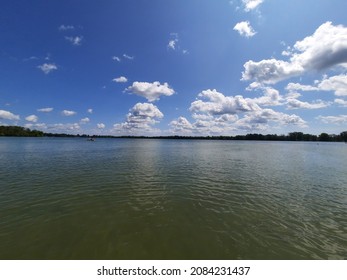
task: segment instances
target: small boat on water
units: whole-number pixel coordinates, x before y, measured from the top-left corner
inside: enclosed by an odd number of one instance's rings
[[[87,141],[95,141],[95,139],[93,138],[88,138]]]

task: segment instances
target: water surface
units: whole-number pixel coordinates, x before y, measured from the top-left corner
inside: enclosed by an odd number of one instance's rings
[[[270,142],[236,141],[114,139],[101,139],[91,142],[80,139],[58,138],[0,138],[0,259],[347,259],[347,145],[340,143]]]

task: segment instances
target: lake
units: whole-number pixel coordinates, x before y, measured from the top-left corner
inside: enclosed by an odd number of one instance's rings
[[[347,259],[347,144],[341,143],[179,140],[127,139],[98,139],[94,142],[79,138],[22,138],[0,137],[0,259],[270,259]]]

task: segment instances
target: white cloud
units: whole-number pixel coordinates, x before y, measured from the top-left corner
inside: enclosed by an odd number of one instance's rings
[[[28,123],[23,126],[30,129],[36,129],[43,130],[47,129],[47,125],[44,123]]]
[[[334,76],[324,79],[318,84],[318,88],[321,90],[328,91],[334,91],[335,95],[338,96],[347,96],[347,75],[345,75],[341,74],[343,75]]]
[[[314,34],[305,38],[301,41],[297,41],[291,50],[292,52],[289,57],[289,61],[278,60],[274,59],[268,59],[257,62],[250,60],[244,64],[245,71],[242,74],[242,80],[254,80],[261,83],[269,84],[273,84],[285,79],[302,74],[309,71],[321,70],[329,68],[336,65],[344,65],[347,61],[347,28],[341,25],[334,26],[331,22],[327,22],[318,27]]]
[[[208,89],[203,91],[198,95],[201,99],[196,100],[191,104],[190,111],[202,113],[212,115],[235,114],[239,112],[244,112],[257,110],[261,109],[257,104],[250,99],[244,99],[241,95],[233,96],[225,96],[221,93],[217,92],[215,89],[213,90]]]
[[[60,133],[70,132],[72,131],[75,133],[81,129],[80,125],[77,123],[68,123],[62,124],[64,123],[59,123],[57,124],[47,125],[47,129],[53,132]]]
[[[244,4],[245,8],[244,8],[246,12],[256,9],[261,3],[263,3],[264,0],[242,0],[243,4]]]
[[[80,122],[81,124],[85,124],[91,121],[90,120],[87,116],[86,118],[81,119]]]
[[[298,83],[289,83],[286,88],[286,90],[291,91],[289,92],[298,91],[314,91],[318,90],[318,88],[314,86],[307,85],[303,85]]]
[[[173,39],[175,40],[170,40],[167,46],[169,49],[175,50],[176,46],[176,44],[178,41],[178,39]]]
[[[115,78],[111,81],[113,81],[117,83],[125,83],[129,80],[125,77],[123,76],[119,76],[121,77]]]
[[[40,108],[42,109],[37,109],[38,112],[47,112],[45,113],[53,111],[53,108]]]
[[[55,64],[45,63],[36,67],[39,68],[41,70],[46,74],[48,74],[53,71],[58,69],[58,68]]]
[[[98,123],[97,126],[98,129],[104,129],[106,127],[105,124],[101,123]]]
[[[123,54],[123,57],[129,60],[133,60],[134,58],[134,56],[130,56],[126,54]]]
[[[178,118],[174,120],[169,123],[169,126],[172,127],[172,132],[175,133],[185,134],[188,133],[188,134],[194,130],[193,126],[186,118],[181,116],[181,117]]]
[[[325,76],[322,81],[315,81],[315,86],[308,85],[304,85],[297,83],[289,83],[286,88],[287,90],[292,91],[300,90],[301,91],[332,91],[334,92],[336,96],[347,96],[347,76],[346,74],[342,74],[340,75],[328,77]]]
[[[130,56],[130,55],[124,53],[122,56],[124,59],[130,60],[134,60],[135,57],[134,56]],[[121,57],[117,56],[112,56],[112,60],[119,62],[121,62],[122,58],[121,60]]]
[[[171,88],[169,87],[168,83],[165,83],[161,85],[160,82],[156,81],[152,83],[144,82],[138,82],[136,81],[130,86],[125,90],[128,91],[134,94],[141,96],[145,98],[150,102],[152,102],[159,99],[162,95],[166,96],[170,96],[174,94],[176,92]]]
[[[33,129],[44,130],[55,133],[79,133],[83,132],[79,129],[81,129],[80,124],[76,123],[58,123],[54,124],[36,123],[28,123],[24,125],[26,128]]]
[[[293,114],[289,115],[281,112],[277,112],[271,109],[260,109],[259,110],[247,112],[243,116],[239,118],[238,115],[225,114],[221,115],[208,116],[201,114],[194,114],[193,117],[197,120],[193,123],[191,123],[183,117],[178,118],[177,120],[173,120],[170,124],[172,128],[172,133],[195,134],[201,135],[212,134],[224,134],[239,130],[246,131],[264,131],[270,128],[270,124],[300,127],[306,127],[306,122],[298,116]]]
[[[133,108],[129,110],[129,112],[126,117],[126,121],[123,123],[114,125],[114,132],[123,132],[127,133],[138,132],[143,131],[143,132],[152,130],[152,126],[158,122],[158,119],[160,119],[164,116],[160,110],[154,105],[150,103],[137,103]]]
[[[346,124],[347,122],[347,115],[339,115],[337,116],[319,116],[315,119],[321,120],[323,123],[330,124]]]
[[[180,45],[180,41],[178,33],[170,33],[170,37],[169,41],[167,45],[167,49],[170,50],[177,52],[182,52],[183,55],[188,55],[189,53],[190,52],[186,49],[182,49]]]
[[[64,25],[60,25],[58,29],[61,31],[73,30],[76,28],[74,26],[70,25],[66,25],[62,24]]]
[[[333,101],[337,104],[341,105],[343,107],[347,107],[347,100],[340,99],[336,99]]]
[[[260,83],[269,84],[274,84],[282,80],[301,74],[304,70],[302,66],[298,64],[293,64],[293,63],[280,60],[272,59],[263,60],[255,63],[252,59],[244,64],[245,71],[242,74],[242,80],[254,80]]]
[[[250,37],[254,36],[256,33],[253,28],[250,24],[249,21],[244,21],[236,24],[233,29],[237,31],[241,36],[249,38]]]
[[[19,116],[12,113],[8,111],[2,110],[0,110],[0,119],[13,120],[19,120],[20,118]]]
[[[283,102],[284,98],[280,95],[279,91],[271,87],[260,87],[264,94],[262,97],[252,99],[256,104],[264,106],[276,106],[283,105]]]
[[[277,123],[281,125],[292,125],[302,127],[306,127],[306,122],[298,116],[293,114],[289,115],[281,112],[277,112],[271,109],[263,109],[248,113],[245,117],[239,120],[236,124],[238,127],[238,129],[249,130],[263,130],[268,128],[268,123],[272,122]]]
[[[93,113],[93,108],[92,110],[91,108],[86,111],[91,114]]]
[[[74,36],[76,37],[70,36],[65,36],[65,39],[70,42],[74,45],[77,46],[81,45],[83,38],[83,36]]]
[[[290,93],[286,94],[284,98],[287,100],[290,99],[296,99],[302,96],[300,93],[296,92],[288,92]]]
[[[317,29],[312,36],[307,36],[304,40],[296,42],[294,49],[299,52],[292,55],[292,61],[300,64],[306,69],[310,69],[321,70],[329,67],[347,62],[347,28],[342,25],[333,26],[331,22],[326,22]]]
[[[289,98],[287,101],[287,109],[318,109],[325,108],[331,105],[331,102],[326,102],[321,100],[317,100],[312,103],[306,102],[301,101],[293,98]]]
[[[283,125],[291,125],[301,127],[306,127],[306,122],[297,115],[290,115],[270,109],[261,108],[259,105],[270,106],[283,105],[285,100],[276,89],[268,87],[264,87],[260,89],[265,93],[262,97],[253,99],[244,97],[240,95],[234,96],[227,96],[215,90],[205,90],[200,93],[197,100],[191,103],[190,110],[193,114],[192,116],[196,121],[192,123],[182,117],[169,123],[174,133],[178,132],[187,133],[189,132],[197,134],[216,134],[227,133],[238,130],[252,131],[257,130],[263,131],[269,128],[270,124]]]
[[[64,110],[61,112],[63,116],[72,116],[78,113],[74,112],[76,111]]]
[[[236,129],[233,125],[238,119],[237,115],[232,115],[226,114],[219,116],[210,116],[203,114],[193,114],[193,118],[196,119],[194,123],[189,122],[185,117],[180,117],[170,122],[171,132],[172,133],[184,134],[188,135],[195,134],[199,135],[214,134],[218,134],[227,133]]]
[[[23,59],[23,61],[28,62],[26,61],[38,60],[39,58],[35,56],[33,56]]]
[[[27,116],[25,119],[26,121],[33,122],[37,122],[38,121],[38,117],[35,115],[29,115],[31,116]]]

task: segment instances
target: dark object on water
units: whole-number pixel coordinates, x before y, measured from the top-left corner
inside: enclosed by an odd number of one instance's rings
[[[87,141],[94,141],[96,140],[92,138],[88,138]]]

